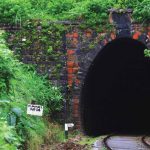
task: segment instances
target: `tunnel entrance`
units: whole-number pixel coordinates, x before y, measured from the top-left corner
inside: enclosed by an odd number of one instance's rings
[[[90,136],[96,136],[104,134],[116,133],[133,134],[139,134],[150,133],[150,63],[145,62],[144,53],[144,49],[146,49],[146,46],[140,42],[129,38],[121,38],[113,41],[107,44],[99,53],[91,65],[86,76],[82,89],[81,96],[81,115],[83,128],[86,134]]]

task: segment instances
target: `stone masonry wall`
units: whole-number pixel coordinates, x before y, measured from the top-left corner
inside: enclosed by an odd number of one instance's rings
[[[71,91],[71,100],[70,98],[71,103],[72,117],[75,124],[77,128],[81,128],[82,123],[82,118],[80,118],[80,110],[83,108],[80,108],[80,97],[82,89],[82,87],[84,83],[84,79],[88,71],[88,69],[97,55],[102,49],[106,44],[117,38],[124,37],[126,37],[134,39],[140,41],[145,44],[149,49],[150,47],[150,26],[148,25],[144,26],[141,24],[137,24],[131,23],[130,26],[128,33],[126,35],[126,28],[122,28],[122,29],[114,27],[111,31],[107,31],[102,33],[98,33],[94,31],[89,29],[82,31],[81,30],[77,28],[72,31],[66,35],[67,41],[67,64],[68,80],[68,84],[69,88]]]
[[[112,12],[112,15],[116,15],[111,18],[111,22],[113,25],[112,29],[108,31],[98,32],[90,29],[82,30],[77,26],[75,24],[62,38],[62,43],[61,48],[55,54],[61,54],[57,59],[53,59],[40,45],[38,48],[38,43],[31,38],[29,40],[33,43],[32,47],[28,47],[23,50],[21,54],[22,60],[24,63],[31,64],[36,64],[37,70],[40,74],[48,73],[49,79],[54,83],[63,87],[66,100],[64,104],[66,109],[65,122],[71,122],[75,123],[76,128],[81,128],[81,124],[80,111],[80,98],[82,87],[84,83],[84,79],[88,71],[88,69],[97,55],[102,49],[106,44],[117,38],[126,37],[141,41],[142,43],[146,44],[149,49],[150,47],[150,26],[141,24],[132,23],[129,15],[118,14],[122,16],[117,16],[116,12]],[[12,35],[9,42],[12,43],[11,47],[14,51],[20,46],[19,43],[13,43],[15,37]],[[11,32],[17,32],[21,29],[18,27],[14,28],[9,26],[5,27],[5,29]],[[59,75],[59,79],[57,78],[54,70],[58,64],[61,64]],[[124,23],[124,18],[119,20],[122,20],[122,24],[115,19],[120,18],[125,15],[126,19]],[[42,29],[38,26],[37,32]],[[19,42],[23,45],[23,40]],[[43,35],[39,33],[39,37]],[[21,39],[25,38],[21,35]],[[127,25],[124,24],[127,22]],[[3,25],[2,24],[1,29]]]

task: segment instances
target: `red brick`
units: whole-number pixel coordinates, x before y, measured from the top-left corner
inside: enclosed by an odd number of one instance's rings
[[[75,65],[74,61],[67,61],[67,67],[70,68],[71,68]]]
[[[68,75],[69,74],[73,74],[73,69],[71,68],[67,68]]]
[[[133,39],[138,39],[141,34],[141,32],[137,31],[133,34]]]
[[[74,68],[73,69],[73,73],[77,73],[78,72],[78,68],[76,67]]]
[[[75,38],[79,38],[77,37],[79,36],[77,32],[75,32],[74,34],[73,32],[73,37]]]
[[[112,40],[114,40],[116,37],[117,36],[113,33],[110,34],[112,35],[110,35]]]
[[[75,53],[75,50],[67,50],[67,55],[71,55]]]

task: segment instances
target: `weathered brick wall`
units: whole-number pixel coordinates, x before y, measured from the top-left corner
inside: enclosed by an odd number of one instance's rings
[[[55,86],[60,86],[63,94],[64,98],[66,98],[67,88],[67,80],[66,59],[66,46],[65,33],[60,33],[59,38],[58,40],[56,36],[58,36],[56,32],[55,31],[51,31],[51,27],[43,27],[39,21],[34,20],[30,22],[30,24],[31,28],[23,27],[22,27],[18,25],[14,26],[7,24],[0,24],[0,28],[7,31],[8,35],[8,45],[10,49],[14,51],[19,60],[26,64],[30,65],[35,67],[38,74],[46,76]],[[61,122],[64,122],[64,108],[63,108],[61,113],[57,114],[53,114],[54,118],[58,117]],[[54,42],[54,44],[58,42],[58,41],[61,43],[57,44],[55,49],[53,49],[52,53],[48,53],[48,49]],[[51,41],[51,43],[47,42]],[[47,37],[47,39],[44,38]],[[45,40],[44,42],[42,41]]]
[[[145,44],[149,49],[150,47],[150,29],[149,24],[145,26],[141,24],[131,23],[128,30],[129,30],[127,34],[123,34],[127,31],[125,27],[121,29],[119,28],[113,28],[112,31],[107,31],[102,33],[98,33],[94,31],[89,29],[82,31],[81,30],[77,28],[72,31],[66,35],[67,41],[67,64],[68,80],[68,84],[69,88],[71,91],[71,96],[70,100],[72,105],[71,104],[72,116],[73,120],[76,125],[77,129],[81,127],[81,125],[80,110],[82,109],[80,106],[80,97],[82,89],[82,87],[84,83],[84,79],[90,66],[97,55],[102,49],[106,44],[117,38],[124,37],[126,37],[134,39],[140,41]],[[90,44],[92,43],[93,45]]]
[[[111,21],[114,25],[112,29],[108,31],[98,32],[90,29],[82,30],[77,26],[75,25],[67,32],[65,37],[62,37],[62,44],[61,48],[55,53],[61,53],[57,60],[48,55],[46,51],[42,47],[38,45],[37,41],[32,41],[32,37],[30,42],[35,43],[30,47],[26,47],[28,48],[23,49],[22,53],[20,54],[24,63],[31,64],[35,64],[38,72],[42,74],[44,73],[48,73],[49,79],[54,83],[63,87],[66,100],[64,109],[67,109],[64,117],[66,117],[66,122],[74,122],[77,128],[81,128],[81,124],[80,111],[80,98],[82,87],[84,83],[84,79],[90,66],[97,55],[103,48],[106,44],[117,38],[124,37],[132,38],[138,40],[147,45],[148,48],[150,48],[150,26],[141,24],[131,23],[130,16],[127,14],[129,18],[128,19],[127,26],[125,26],[123,21],[123,27],[119,22],[117,27],[117,21],[115,21],[116,17],[115,17],[114,21],[115,22]],[[61,64],[61,68],[59,72],[59,80],[54,70],[57,64]],[[19,27],[14,28],[12,27],[4,27],[12,32],[16,32],[16,30],[19,30]],[[19,43],[13,43],[11,48],[15,51],[20,45],[18,46]],[[39,36],[42,36],[38,30],[42,30],[39,26],[36,32],[39,32]],[[12,42],[16,38],[12,36],[9,41]],[[24,36],[20,37],[24,39]],[[23,44],[23,41],[20,43]],[[113,20],[113,16],[111,19]]]
[[[60,37],[59,38],[60,42],[56,48],[49,53],[48,51],[49,47],[52,48],[51,45],[56,43],[58,39],[56,39],[56,32],[52,31],[47,27],[45,28],[37,21],[38,22],[32,21],[34,22],[30,22],[34,25],[34,27],[28,28],[19,28],[19,30],[13,30],[13,28],[10,29],[6,27],[7,31],[9,29],[10,35],[8,41],[10,49],[12,49],[13,50],[15,54],[19,55],[19,59],[26,64],[31,64],[35,66],[38,73],[42,75],[47,75],[48,79],[50,79],[53,83],[53,84],[61,86],[66,86],[66,68],[65,70],[66,53],[64,44],[65,42],[65,35],[61,33]],[[48,32],[54,32],[50,34]],[[51,43],[47,42],[51,41]]]

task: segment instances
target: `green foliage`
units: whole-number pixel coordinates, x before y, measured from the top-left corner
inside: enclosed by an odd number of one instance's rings
[[[18,149],[21,144],[21,138],[18,136],[14,127],[11,127],[6,124],[8,123],[0,120],[0,149],[3,150],[16,150],[18,146]]]
[[[138,0],[116,0],[116,2],[114,4],[114,8],[119,8],[117,9],[122,8],[122,9],[129,8],[133,8],[134,10],[134,6],[135,7]]]
[[[4,1],[0,1],[0,12],[1,22],[7,23],[11,23],[22,22],[25,20],[34,19],[48,20],[46,19],[53,20],[76,20],[83,21],[88,24],[86,25],[89,26],[93,26],[102,24],[102,25],[106,23],[106,21],[108,18],[108,12],[107,14],[108,9],[113,8],[121,8],[123,9],[128,8],[132,8],[133,12],[134,20],[139,21],[143,21],[148,19],[149,18],[150,10],[150,0],[104,0],[106,1],[100,0],[68,0],[50,0],[52,1],[46,0],[36,0],[38,1],[32,0],[6,0]]]
[[[25,67],[18,67],[15,76],[15,78],[11,80],[12,90],[13,91],[12,95],[12,99],[14,99],[20,101],[22,99],[28,102],[28,103],[32,101],[32,100],[39,104],[43,105],[45,109],[44,108],[45,112],[50,113],[56,110],[60,110],[61,108],[61,99],[62,99],[59,88],[58,87],[54,87],[42,77],[37,76],[37,75],[35,72],[27,70],[27,68]]]
[[[86,15],[85,13],[85,20],[89,20],[88,21],[87,23],[91,25],[95,25],[102,24],[106,23],[108,19],[108,14],[107,12],[110,7],[111,7],[111,2],[110,4],[109,0],[105,1],[101,1],[93,0],[94,1],[90,1],[87,5],[87,9],[88,11]]]
[[[1,22],[8,23],[17,23],[23,21],[27,18],[28,18],[29,13],[30,15],[31,6],[30,2],[29,2],[26,0],[1,0],[0,3],[0,14]]]
[[[74,5],[75,0],[64,0],[66,1],[62,0],[56,0],[58,1],[53,0],[52,1],[48,3],[48,7],[47,8],[48,14],[50,14],[51,16],[51,14],[55,16],[55,15],[59,15],[68,11],[73,8],[73,3]]]
[[[0,132],[0,146],[4,149],[16,150],[23,143],[27,143],[29,149],[34,150],[42,144],[43,144],[45,138],[50,139],[47,136],[47,132],[53,129],[49,129],[49,125],[45,118],[49,116],[52,113],[57,111],[61,109],[62,98],[59,87],[55,87],[44,78],[37,75],[33,68],[27,66],[20,62],[14,57],[13,53],[6,47],[6,43],[3,39],[2,34],[0,34],[0,75],[0,115],[1,115],[0,120],[0,128],[2,129],[5,127],[8,132],[7,136],[4,135],[3,132]],[[44,106],[44,117],[30,116],[26,114],[27,104],[31,103],[33,100],[36,104],[40,104]],[[11,127],[5,124],[6,120]]]
[[[106,23],[108,19],[108,12],[107,14],[108,9],[112,6],[112,2],[111,4],[110,0],[109,0],[104,1],[100,0],[84,1],[86,0],[80,2],[76,2],[76,5],[64,15],[63,13],[62,15],[62,19],[67,20],[77,20],[83,23],[84,26],[89,27],[97,27],[97,25],[100,25]]]
[[[144,52],[144,56],[146,57],[150,57],[150,50],[149,49],[145,49]]]
[[[0,39],[0,44],[1,42],[0,47],[1,51],[0,52],[0,96],[2,96],[4,94],[8,93],[9,89],[9,84],[10,80],[13,76],[13,72],[14,70],[13,66],[15,62],[16,61],[12,61],[13,59],[12,52],[8,51],[8,50],[4,43],[5,41],[2,39]],[[10,63],[11,62],[13,63]]]
[[[60,91],[58,87],[54,87],[46,80],[42,77],[38,76],[33,70],[18,61],[13,57],[13,53],[7,49],[4,51],[4,49],[0,49],[0,58],[1,56],[0,63],[0,68],[1,76],[0,80],[1,86],[1,94],[8,92],[10,92],[5,95],[11,94],[11,99],[16,101],[22,99],[28,101],[26,102],[31,102],[32,100],[37,101],[37,103],[41,104],[45,106],[49,106],[49,111],[59,110],[61,107],[60,101],[62,97],[61,96]],[[8,90],[6,90],[8,87],[6,86],[9,86]]]
[[[24,54],[27,50],[32,56],[32,58],[30,57],[32,61],[32,62],[36,62],[36,69],[43,74],[49,74],[47,75],[49,78],[53,77],[57,78],[59,81],[62,68],[62,64],[64,64],[64,62],[62,58],[65,55],[63,49],[62,51],[63,43],[63,37],[62,39],[65,30],[63,26],[59,24],[48,24],[48,22],[41,22],[40,20],[34,21],[29,20],[29,21],[25,23],[23,27],[17,32],[13,33],[9,33],[8,37],[5,39],[8,39],[8,43],[9,47],[15,51],[15,55],[16,53],[21,61],[23,56],[24,59]],[[45,61],[48,63],[47,67],[46,65],[41,63],[41,62]],[[50,64],[53,61],[55,64],[53,65]],[[58,66],[59,63],[59,68]]]
[[[134,15],[133,13],[134,17],[135,19],[136,17],[136,20],[140,22],[143,21],[147,22],[150,21],[150,0],[142,0],[138,2],[136,8],[134,10]]]

